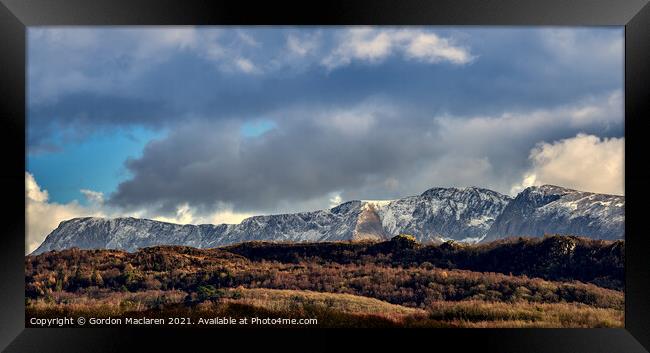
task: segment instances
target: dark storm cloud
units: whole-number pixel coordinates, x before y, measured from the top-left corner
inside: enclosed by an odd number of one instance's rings
[[[324,196],[333,191],[359,188],[375,180],[384,181],[392,176],[396,177],[421,162],[423,155],[433,155],[436,147],[428,134],[413,135],[413,125],[405,127],[395,116],[371,111],[367,122],[355,127],[345,127],[344,116],[282,120],[278,122],[276,128],[260,136],[251,138],[240,135],[238,124],[231,122],[196,122],[175,130],[167,139],[150,143],[146,148],[141,159],[127,161],[127,166],[134,176],[131,180],[122,183],[110,201],[121,206],[160,205],[164,210],[173,211],[178,204],[185,203],[209,207],[217,201],[226,202],[239,211],[272,209],[282,202],[300,202]]]
[[[33,105],[29,107],[28,116],[28,129],[27,136],[30,153],[38,153],[44,147],[63,143],[70,140],[76,141],[84,138],[97,130],[128,126],[146,126],[159,129],[162,125],[160,117],[175,115],[165,102],[136,98],[80,93],[75,93],[61,98],[56,105],[50,106]]]
[[[323,61],[338,50],[347,29],[226,29],[153,31],[89,29],[68,39],[69,33],[30,35],[30,62],[29,148],[33,151],[61,143],[61,131],[81,140],[99,129],[126,129],[137,126],[165,129],[169,135],[149,143],[141,155],[124,163],[133,176],[120,184],[107,202],[127,209],[156,208],[166,214],[185,203],[209,213],[218,203],[232,206],[236,211],[267,212],[325,206],[334,194],[344,199],[390,198],[419,193],[430,187],[475,185],[507,192],[529,166],[529,152],[537,143],[573,137],[580,132],[606,136],[622,136],[622,33],[621,29],[519,28],[457,28],[429,30],[413,29],[419,33],[436,33],[474,58],[466,62],[414,60],[405,48],[373,41],[335,67],[324,67]],[[240,131],[244,123],[270,120],[274,128],[262,135],[250,137]],[[304,43],[288,45],[293,35]]]
[[[277,117],[275,129],[253,138],[242,137],[237,121],[197,122],[186,125],[174,131],[165,139],[149,143],[141,158],[128,161],[126,166],[135,177],[122,183],[109,202],[122,207],[160,207],[160,212],[173,213],[178,205],[186,203],[208,211],[217,201],[233,206],[236,211],[277,212],[279,205],[294,204],[294,209],[301,209],[302,203],[326,207],[330,195],[337,192],[344,200],[359,199],[392,198],[419,193],[433,186],[459,186],[474,185],[491,188],[508,193],[528,166],[529,151],[540,141],[551,141],[574,137],[579,131],[601,135],[613,124],[619,125],[623,118],[618,110],[620,102],[615,99],[610,103],[581,102],[576,105],[516,116],[478,117],[469,119],[444,118],[426,115],[390,103],[388,99],[376,98],[345,109],[328,110],[324,108],[310,114],[305,110],[283,111],[283,118]],[[585,109],[592,111],[589,120],[579,120],[580,113]]]

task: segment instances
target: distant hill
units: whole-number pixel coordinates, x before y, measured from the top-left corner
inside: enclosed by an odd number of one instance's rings
[[[160,246],[142,249],[130,255],[121,251],[109,250],[81,251],[77,249],[50,252],[36,256],[31,254],[25,259],[28,263],[45,261],[55,264],[58,260],[72,257],[98,257],[95,261],[101,263],[100,258],[106,256],[110,257],[133,258],[135,262],[144,261],[148,266],[161,271],[169,271],[177,267],[196,266],[201,263],[187,262],[187,254],[195,255],[209,263],[227,260],[233,263],[239,261],[276,261],[282,263],[317,262],[330,262],[342,264],[376,264],[382,266],[424,267],[469,270],[479,272],[493,272],[542,278],[555,281],[577,281],[593,283],[601,287],[624,290],[624,259],[625,247],[623,241],[594,240],[572,236],[549,236],[542,238],[512,238],[474,245],[455,242],[448,242],[438,245],[422,245],[410,236],[399,235],[387,241],[296,243],[249,242],[212,249],[201,249],[177,246]],[[203,270],[199,265],[195,271]]]

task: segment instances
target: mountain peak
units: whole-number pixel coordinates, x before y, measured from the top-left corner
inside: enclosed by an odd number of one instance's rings
[[[542,192],[548,194],[564,194],[568,193],[579,192],[580,191],[576,190],[559,186],[550,184],[544,184],[546,185],[536,186],[531,186],[525,189],[526,190],[530,189],[531,191],[535,191]]]
[[[547,184],[539,186],[531,186],[523,190],[525,191],[527,190],[539,192],[547,194],[556,194],[560,195],[573,194],[596,195],[610,196],[617,197],[624,197],[623,195],[615,194],[602,193],[598,192],[578,190],[559,186],[550,184]]]
[[[353,200],[351,201],[347,201],[340,204],[330,209],[331,212],[336,214],[348,212],[350,210],[356,208],[360,205],[361,205],[362,201],[357,200]]]
[[[625,201],[623,196],[609,195],[576,190],[548,184],[539,186],[530,186],[523,190],[504,210],[494,223],[486,236],[487,241],[510,236],[541,236],[552,233],[583,236],[599,239],[620,239],[624,237],[624,207]]]
[[[472,187],[432,187],[421,194],[421,196],[444,194],[455,193],[460,193],[470,191],[471,191],[478,188]]]
[[[420,196],[426,197],[441,198],[462,199],[473,196],[497,198],[498,199],[510,199],[510,197],[492,190],[469,185],[468,187],[436,187],[429,189],[421,194]]]

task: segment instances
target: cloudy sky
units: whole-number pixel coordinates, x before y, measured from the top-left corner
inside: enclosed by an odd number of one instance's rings
[[[623,195],[623,27],[510,27],[31,27],[28,31],[28,100],[26,193],[28,230],[27,246],[30,251],[63,220],[79,216],[137,216],[182,223],[235,223],[250,215],[325,208],[350,199],[388,199],[418,194],[434,186],[481,186],[511,195],[530,185],[553,184],[590,191]]]

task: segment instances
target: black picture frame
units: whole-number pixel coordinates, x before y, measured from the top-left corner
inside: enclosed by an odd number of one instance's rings
[[[422,348],[434,350],[446,346],[458,351],[479,349],[484,352],[647,352],[650,348],[650,243],[644,228],[644,204],[650,200],[650,189],[645,185],[650,178],[646,163],[644,135],[650,132],[648,108],[650,99],[650,8],[647,0],[622,1],[618,0],[454,0],[434,1],[417,0],[399,1],[375,0],[300,2],[203,1],[133,0],[129,1],[103,0],[0,0],[0,143],[4,164],[0,171],[0,183],[3,187],[4,212],[0,253],[0,348],[8,352],[113,352],[132,351],[140,344],[148,351],[180,347],[188,352],[198,345],[206,345],[212,350],[223,348],[225,343],[238,343],[241,350],[276,350],[369,349],[395,343],[403,351]],[[625,137],[626,252],[625,329],[516,329],[362,330],[310,330],[142,329],[25,329],[24,296],[24,191],[25,149],[26,27],[46,25],[185,25],[190,24],[247,24],[330,25],[353,24],[384,25],[472,25],[625,26]]]

